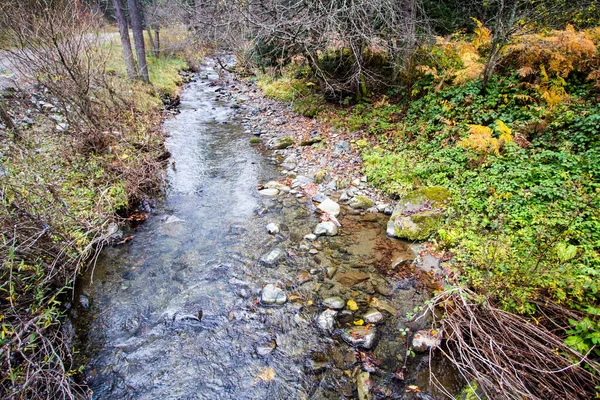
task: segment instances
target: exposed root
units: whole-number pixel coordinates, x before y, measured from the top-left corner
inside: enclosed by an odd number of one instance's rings
[[[437,321],[446,336],[446,346],[438,350],[452,362],[466,382],[478,384],[479,388],[488,399],[572,399],[595,398],[598,394],[598,388],[600,373],[600,364],[588,358],[589,354],[581,354],[565,345],[562,338],[542,324],[519,315],[509,313],[495,307],[489,299],[462,288],[453,288],[435,297],[429,309],[435,317],[437,308],[444,310],[444,319]],[[561,313],[564,309],[553,303],[551,313]],[[442,390],[436,378],[432,376],[434,383]]]

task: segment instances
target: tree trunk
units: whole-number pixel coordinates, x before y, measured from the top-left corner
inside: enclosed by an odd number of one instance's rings
[[[159,31],[160,29],[157,25],[154,29],[155,31],[155,35],[156,53],[156,57],[160,57],[160,40]]]
[[[148,36],[152,51],[152,55],[156,57],[156,49],[154,39],[152,33],[151,28],[148,27],[146,30]]]
[[[127,20],[124,13],[124,8],[121,0],[114,0],[113,4],[114,4],[116,18],[118,23],[124,59],[127,71],[128,76],[131,80],[137,78],[137,72],[134,60],[130,41],[128,25]]]
[[[127,0],[133,33],[139,71],[142,78],[145,82],[149,82],[149,78],[145,50],[143,28],[140,11],[137,0]]]

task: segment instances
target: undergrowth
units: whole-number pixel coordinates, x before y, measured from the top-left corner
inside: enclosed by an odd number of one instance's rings
[[[166,154],[161,126],[163,105],[161,99],[176,97],[181,78],[178,72],[189,64],[179,58],[182,53],[167,53],[161,58],[148,57],[149,74],[155,85],[127,81],[119,45],[110,43],[87,48],[79,62],[90,68],[89,90],[83,95],[64,78],[67,74],[56,75],[64,66],[57,65],[55,69],[37,77],[38,84],[27,89],[3,93],[2,99],[10,108],[17,130],[4,129],[0,138],[0,185],[2,266],[0,270],[0,398],[83,398],[88,396],[75,379],[81,371],[72,361],[71,332],[63,324],[77,274],[89,265],[104,245],[118,239],[118,225],[126,222],[124,216],[143,199],[160,188]],[[84,104],[78,109],[72,105]]]
[[[441,40],[427,48],[429,57],[416,67],[416,79],[410,89],[392,90],[386,95],[374,95],[372,101],[332,111],[327,118],[335,125],[351,131],[361,130],[368,144],[362,146],[368,180],[389,194],[400,197],[421,186],[444,186],[453,194],[445,225],[432,239],[438,249],[453,255],[449,268],[448,283],[461,285],[487,297],[502,310],[522,315],[537,324],[542,321],[573,349],[597,362],[600,357],[600,149],[600,108],[598,101],[598,29],[576,32],[569,26],[565,30],[523,36],[507,47],[499,71],[484,88],[480,76],[486,37],[485,32]],[[551,314],[540,317],[548,302],[556,305]]]

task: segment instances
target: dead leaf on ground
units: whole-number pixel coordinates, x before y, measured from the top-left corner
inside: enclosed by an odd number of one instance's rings
[[[274,380],[276,375],[276,374],[273,368],[269,367],[264,367],[266,368],[261,369],[260,373],[255,377],[255,383],[264,382],[270,382]]]

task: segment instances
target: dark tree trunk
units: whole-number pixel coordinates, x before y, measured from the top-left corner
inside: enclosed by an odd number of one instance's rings
[[[154,40],[152,33],[152,31],[150,27],[149,26],[146,30],[148,36],[152,51],[152,55],[156,57],[156,48]]]
[[[137,0],[127,0],[133,33],[139,71],[141,76],[144,81],[149,82],[148,68],[147,67],[145,50],[142,20]]]
[[[122,0],[114,0],[113,4],[114,4],[116,18],[118,23],[121,41],[123,50],[123,54],[128,76],[131,80],[137,78],[137,72],[134,60],[130,41],[128,25],[127,20],[124,13],[124,9],[123,5]]]
[[[158,26],[154,28],[155,32],[155,36],[156,52],[156,57],[159,57],[160,55],[160,39],[159,32],[160,28]]]

